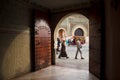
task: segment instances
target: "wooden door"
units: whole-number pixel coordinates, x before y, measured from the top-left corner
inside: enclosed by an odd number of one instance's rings
[[[41,25],[41,21],[40,19],[38,23],[37,21],[38,25],[36,26],[35,27],[35,70],[38,70],[46,67],[50,65],[51,65],[51,32],[49,26],[48,25],[44,26],[46,25],[42,25],[47,23],[43,20],[42,22],[43,22]]]

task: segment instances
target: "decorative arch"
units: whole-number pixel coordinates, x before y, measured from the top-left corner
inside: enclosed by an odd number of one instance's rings
[[[74,33],[75,36],[84,36],[84,33],[82,29],[81,28],[77,28]]]
[[[89,35],[89,30],[84,26],[80,24],[77,25],[75,25],[72,29],[72,34],[74,37],[74,32],[79,28],[83,30],[85,38],[86,37]]]

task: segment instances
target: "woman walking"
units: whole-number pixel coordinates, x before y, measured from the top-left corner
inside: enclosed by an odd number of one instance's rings
[[[57,57],[59,58],[64,57],[69,58],[67,55],[66,50],[65,41],[64,39],[61,45],[61,51],[59,56]]]

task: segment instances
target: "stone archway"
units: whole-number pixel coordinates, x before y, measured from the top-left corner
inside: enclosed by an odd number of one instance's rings
[[[72,35],[74,35],[75,31],[79,28],[83,30],[84,34],[85,37],[89,36],[89,25],[88,27],[80,24],[76,24],[78,25],[73,26],[71,33],[72,31]]]
[[[78,29],[79,29],[79,28],[83,30],[85,38],[87,36],[89,36],[89,22],[88,18],[87,18],[84,16],[80,14],[75,14],[70,14],[72,15],[67,15],[60,20],[55,29],[54,34],[54,38],[56,38],[55,34],[56,36],[57,34],[57,33],[60,29],[61,28],[65,29],[66,30],[66,34],[67,36],[66,35],[67,38],[70,37],[74,36],[74,32]],[[80,18],[85,19],[81,21],[76,24],[72,23],[74,24],[70,23],[72,19],[74,19],[71,17],[75,17],[76,19],[76,15],[78,18],[78,15],[79,15]],[[71,50],[71,53],[73,53],[72,56],[69,57],[73,58],[74,57],[74,53],[76,48],[74,45],[74,48],[70,48],[68,45],[67,50],[69,49],[70,51],[70,49],[74,51],[72,52]],[[89,58],[87,57],[89,57],[87,54],[86,60],[87,66],[86,70],[88,70],[88,69],[89,65],[88,67],[89,62]],[[64,23],[67,23],[67,25],[63,26],[63,24],[61,27],[61,23],[62,24]],[[70,22],[69,21],[65,22],[62,21],[67,21],[65,20],[70,20]],[[58,59],[54,58],[56,59],[56,62],[58,62]],[[88,42],[88,44],[87,47],[89,44]],[[89,55],[89,50],[88,53]],[[70,53],[69,51],[68,53]]]
[[[90,33],[91,34],[88,34],[90,40],[89,45],[90,43],[89,50],[90,53],[89,58],[89,71],[98,77],[100,77],[100,72],[101,68],[100,70],[101,64],[101,50],[100,52],[101,48],[101,34],[99,30],[101,27],[101,19],[100,21],[101,17],[99,16],[101,16],[99,12],[96,12],[96,9],[91,10],[93,9],[90,10],[92,11],[88,14],[87,14],[83,12],[82,13],[85,14],[85,15],[84,17],[88,19],[89,19],[88,24],[90,24],[85,26],[90,26],[90,28],[88,29]],[[82,15],[78,13],[72,13],[66,12],[68,13],[56,14],[54,15],[53,20],[52,20],[55,31],[54,29],[54,33],[55,32],[57,27],[59,27],[59,24],[67,17],[71,15],[77,14],[78,15]],[[52,60],[53,58],[52,64],[55,64],[56,60],[55,62],[55,53],[54,53],[53,54]],[[58,20],[55,22],[54,21],[54,20]],[[69,31],[72,32],[73,34],[73,31]],[[79,10],[78,12],[79,12],[81,13]],[[76,25],[71,25],[74,26]],[[53,53],[54,51],[53,49]],[[88,17],[85,17],[86,16]],[[57,16],[57,19],[56,18]]]
[[[77,14],[76,11],[70,11],[72,12],[71,14],[68,10],[68,12],[55,14],[52,16],[52,24],[54,27],[53,33],[54,31],[55,33],[57,26],[58,28],[58,26],[62,21],[63,20],[67,17],[71,15],[72,15],[76,14],[81,15],[80,13],[81,13],[86,16],[87,19],[89,19],[88,23],[89,25],[88,24],[89,28],[89,46],[90,44],[89,49],[90,54],[89,57],[90,60],[89,65],[89,71],[95,75],[100,78],[101,76],[100,77],[101,68],[101,64],[105,62],[101,62],[102,60],[100,59],[104,58],[100,55],[102,54],[101,47],[101,39],[102,41],[101,35],[105,35],[102,33],[100,32],[102,31],[100,31],[102,27],[101,14],[99,11],[99,9],[93,8],[91,6],[90,10],[86,9],[85,12],[81,10],[77,10]],[[55,54],[54,49],[52,49],[53,51],[53,56],[52,61],[53,59],[52,64],[55,64]],[[54,42],[54,36],[53,38],[53,44]]]

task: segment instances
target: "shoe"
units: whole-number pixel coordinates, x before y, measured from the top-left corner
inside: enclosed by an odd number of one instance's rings
[[[68,58],[70,57],[65,57]]]
[[[75,59],[77,59],[76,57]]]
[[[84,59],[82,56],[81,59]]]

